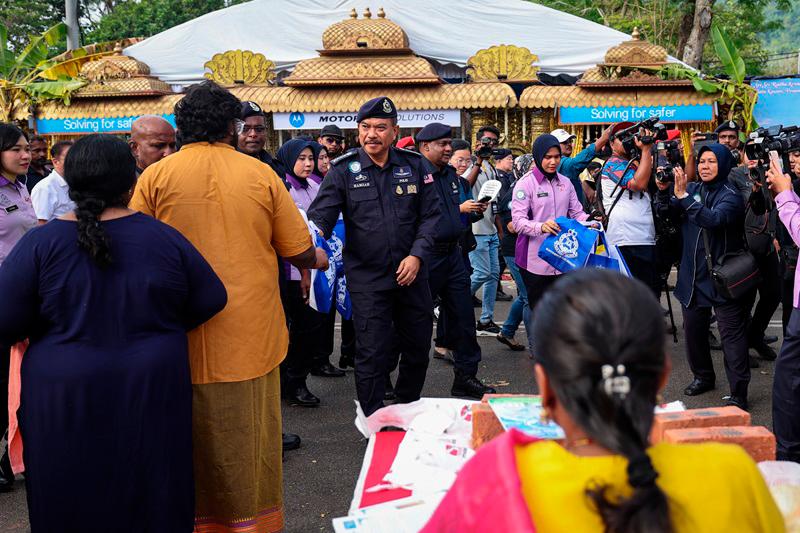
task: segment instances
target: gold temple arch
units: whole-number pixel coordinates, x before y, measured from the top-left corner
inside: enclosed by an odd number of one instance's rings
[[[467,61],[467,73],[472,81],[479,82],[495,81],[512,82],[538,82],[538,75],[539,67],[532,65],[540,59],[527,48],[510,45],[497,45],[489,48],[480,50]]]
[[[204,68],[211,70],[204,74],[205,77],[223,85],[246,84],[265,84],[274,81],[275,77],[274,69],[276,65],[260,53],[255,53],[248,50],[231,50],[221,53],[215,54],[212,59],[204,64]]]

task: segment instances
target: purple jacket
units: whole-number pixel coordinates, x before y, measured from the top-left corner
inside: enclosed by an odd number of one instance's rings
[[[788,190],[779,194],[775,197],[775,201],[781,221],[787,229],[793,241],[800,246],[800,197],[792,190]],[[796,269],[795,274],[793,302],[793,308],[800,308],[800,269]]]
[[[531,171],[518,181],[514,189],[511,207],[513,226],[518,235],[515,252],[515,261],[518,266],[534,274],[541,275],[558,275],[560,272],[538,257],[538,251],[548,234],[541,231],[543,223],[563,216],[581,221],[586,221],[590,217],[583,210],[574,188],[569,179],[561,174],[557,174],[556,178],[549,179],[535,166]]]
[[[289,191],[290,195],[299,209],[307,213],[307,211],[319,191],[319,183],[312,179],[300,180],[289,174],[286,174],[286,180],[291,187]],[[297,281],[301,279],[300,271],[285,260],[284,263],[288,280]]]

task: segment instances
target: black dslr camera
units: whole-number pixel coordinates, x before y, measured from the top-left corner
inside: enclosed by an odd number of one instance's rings
[[[654,116],[648,119],[616,133],[615,137],[621,141],[626,152],[632,160],[641,158],[641,154],[635,143],[635,139],[639,139],[643,144],[648,145],[652,144],[657,141],[665,141],[667,138],[667,131],[665,126],[659,122],[659,118]],[[642,129],[653,131],[653,135],[642,135],[638,132]]]
[[[749,160],[758,161],[758,168],[764,171],[768,170],[770,166],[770,160],[776,156],[781,161],[783,170],[789,168],[788,153],[800,151],[800,128],[796,126],[784,127],[780,124],[767,128],[760,128],[750,134],[749,139],[745,147],[745,152]]]
[[[478,148],[475,153],[476,156],[481,158],[485,160],[489,159],[496,151],[493,147],[493,143],[497,140],[491,137],[485,136],[479,139],[480,146]]]
[[[662,183],[666,183],[673,182],[675,178],[674,171],[675,166],[685,167],[683,154],[679,147],[678,141],[659,141],[656,146],[657,153],[660,160],[656,170],[655,179]],[[662,160],[666,164],[660,164]]]

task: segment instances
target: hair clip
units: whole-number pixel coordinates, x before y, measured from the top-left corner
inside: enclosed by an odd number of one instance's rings
[[[618,395],[623,400],[630,391],[630,378],[625,375],[626,369],[624,365],[620,364],[615,367],[607,364],[602,366],[601,370],[603,382],[603,388],[608,396]]]

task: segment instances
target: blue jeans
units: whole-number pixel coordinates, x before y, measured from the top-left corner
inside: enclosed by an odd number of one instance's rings
[[[501,331],[502,335],[508,338],[513,338],[520,324],[524,321],[528,342],[529,350],[532,350],[532,318],[531,311],[528,304],[527,293],[521,274],[513,256],[504,256],[506,264],[514,280],[517,287],[518,295],[513,301],[507,318],[503,325]]]
[[[499,237],[495,235],[476,235],[477,248],[469,253],[469,257],[473,270],[471,277],[471,292],[473,296],[481,286],[483,286],[482,309],[479,321],[485,323],[492,321],[497,289],[500,277],[499,266]]]

